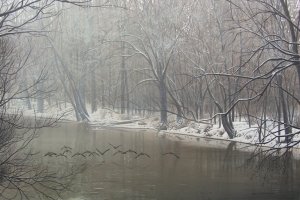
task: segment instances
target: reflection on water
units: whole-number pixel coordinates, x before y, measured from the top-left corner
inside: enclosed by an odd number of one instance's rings
[[[179,140],[171,139],[167,136],[145,131],[138,131],[132,130],[128,131],[115,129],[109,130],[92,130],[88,125],[68,123],[56,128],[41,130],[41,136],[32,143],[34,149],[41,152],[41,159],[44,164],[54,168],[63,168],[84,163],[86,168],[71,181],[72,192],[65,192],[63,199],[84,199],[88,200],[113,199],[139,199],[184,200],[188,199],[213,200],[218,199],[227,200],[279,200],[300,199],[299,191],[300,181],[296,178],[299,174],[298,161],[293,161],[288,174],[280,174],[271,177],[268,181],[263,181],[259,176],[252,176],[252,172],[245,164],[249,154],[237,151],[234,143],[228,143],[227,149],[223,149],[200,147],[207,142],[203,139],[198,140],[199,145],[190,145],[183,137]],[[66,152],[64,156],[43,156],[49,152],[62,153],[64,147],[70,147],[71,152]],[[74,155],[77,153],[84,154],[84,156]]]

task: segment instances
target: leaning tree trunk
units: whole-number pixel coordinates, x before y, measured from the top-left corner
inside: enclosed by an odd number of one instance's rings
[[[211,92],[211,90],[210,90],[208,82],[207,81],[208,88],[208,92],[210,96],[214,102],[214,103],[218,108],[220,114],[221,122],[224,128],[224,129],[228,135],[229,138],[232,139],[235,137],[236,133],[233,126],[229,121],[228,118],[228,114],[226,113],[224,113],[224,111],[221,105],[217,102],[215,98]]]
[[[75,107],[74,109],[76,110],[80,117],[80,121],[89,121],[89,115],[86,109],[86,107],[83,101],[81,96],[77,90],[75,90],[77,89],[73,90],[73,94],[75,102]]]
[[[221,121],[224,128],[224,129],[228,135],[230,139],[233,139],[234,138],[236,134],[234,129],[232,125],[228,119],[229,116],[226,114],[221,114]],[[216,104],[219,109],[219,112],[222,113],[224,112],[222,108],[219,104]]]
[[[68,68],[63,61],[56,50],[52,44],[52,48],[54,52],[57,59],[55,59],[56,63],[56,67],[58,72],[60,75],[60,79],[63,85],[69,99],[75,111],[77,121],[80,121],[84,120],[89,121],[89,115],[86,109],[86,107],[78,90],[75,85],[75,82],[71,73]],[[69,91],[66,85],[65,80],[65,75],[67,78],[72,94],[67,91]],[[59,60],[62,67],[62,70],[60,69],[58,64],[58,60]]]

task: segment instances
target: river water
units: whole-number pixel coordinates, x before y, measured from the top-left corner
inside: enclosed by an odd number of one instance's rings
[[[264,173],[259,173],[254,169],[248,167],[249,163],[247,161],[251,155],[246,152],[237,151],[232,143],[228,143],[227,148],[210,148],[205,144],[209,141],[201,138],[171,137],[163,134],[159,134],[152,131],[111,129],[95,130],[87,124],[66,123],[54,128],[45,128],[40,131],[40,136],[32,142],[32,149],[39,153],[41,162],[51,168],[67,172],[72,166],[81,165],[85,168],[69,180],[72,191],[64,192],[63,199],[70,200],[141,200],[145,199],[162,200],[269,200],[296,200],[300,199],[299,161],[293,159],[285,173],[273,173],[265,178]],[[66,156],[45,156],[48,152],[61,153],[67,148],[71,150],[63,154]],[[99,151],[105,155],[100,155]]]

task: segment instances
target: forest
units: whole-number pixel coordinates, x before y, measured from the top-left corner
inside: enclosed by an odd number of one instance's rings
[[[289,148],[299,143],[291,139],[299,133],[299,81],[300,73],[298,51],[298,11],[296,2],[292,1],[193,1],[171,1],[141,1],[89,2],[79,5],[62,4],[44,5],[38,8],[29,6],[36,13],[29,15],[27,9],[18,17],[8,13],[2,21],[1,36],[4,55],[19,65],[8,69],[18,73],[17,77],[12,77],[16,82],[15,87],[5,93],[7,100],[18,99],[23,101],[12,101],[16,107],[30,110],[34,109],[38,113],[48,112],[44,108],[54,107],[64,111],[70,107],[77,121],[90,121],[91,114],[101,109],[105,109],[122,114],[145,116],[159,114],[159,130],[166,130],[174,120],[183,127],[192,122],[222,126],[230,139],[236,138],[235,121],[246,121],[249,127],[256,126],[260,144],[272,141],[286,141]],[[20,21],[16,24],[11,24],[11,19]]]
[[[81,2],[19,1],[5,1],[1,5],[1,17],[2,81],[2,108],[13,110],[32,110],[36,113],[47,113],[45,106],[74,113],[77,121],[90,121],[90,115],[100,109],[105,109],[122,114],[145,116],[159,114],[160,130],[167,130],[171,121],[186,125],[191,121],[206,124],[218,124],[223,127],[228,137],[232,140],[237,134],[233,121],[246,121],[249,127],[253,126],[257,127],[256,133],[259,138],[259,143],[266,144],[272,141],[287,142],[287,148],[297,145],[300,141],[291,139],[299,133],[299,87],[300,69],[298,51],[299,11],[297,2],[284,0],[278,1],[267,0],[235,1],[197,1],[193,0],[159,1],[121,1],[111,2],[85,1]]]

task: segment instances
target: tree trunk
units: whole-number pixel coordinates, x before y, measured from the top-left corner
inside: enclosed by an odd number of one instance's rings
[[[80,96],[82,103],[83,104],[85,105],[86,103],[86,86],[85,79],[86,81],[86,77],[84,74],[84,77],[83,75],[79,81],[79,85],[78,88],[79,86],[78,92]]]
[[[44,113],[44,98],[43,94],[44,90],[44,84],[41,82],[37,84],[37,95],[38,93],[37,100],[37,112],[40,113]]]
[[[102,92],[101,96],[102,108],[105,108],[105,86],[104,88],[105,84],[104,86],[104,80],[101,80],[101,94]]]
[[[76,91],[73,91],[74,98],[75,100],[75,106],[76,104],[75,108],[77,111],[80,117],[80,121],[84,120],[89,121],[89,115],[86,109],[86,107],[81,98],[81,96],[78,91],[74,90]]]
[[[127,71],[126,70],[124,71],[125,77],[125,85],[126,93],[126,97],[127,107],[126,105],[127,109],[127,113],[129,116],[130,112],[130,98],[129,93],[128,78]]]
[[[20,90],[23,91],[24,91],[22,95],[21,93],[22,98],[23,96],[24,93],[25,101],[24,99],[25,103],[25,104],[28,110],[31,110],[32,108],[31,102],[29,97],[29,93],[28,91],[26,77],[25,77],[22,83],[21,85],[20,83]]]
[[[126,76],[125,61],[125,57],[122,55],[125,53],[125,49],[124,42],[122,42],[122,49],[121,66],[121,114],[124,114],[125,112],[125,96],[126,90],[125,92],[126,88]]]
[[[161,109],[160,113],[161,117],[161,125],[160,129],[162,130],[166,130],[167,128],[167,97],[167,93],[166,84],[164,78],[163,79],[159,81],[159,85],[160,101]]]
[[[170,90],[166,88],[169,95],[173,101],[177,111],[177,122],[178,122],[182,119],[183,115],[182,109],[180,105],[180,104],[176,98],[171,92]]]
[[[291,127],[288,125],[290,124],[288,114],[287,108],[286,101],[282,87],[282,74],[278,74],[276,78],[277,78],[278,87],[279,91],[279,97],[282,108],[282,112],[283,116],[284,126],[285,134],[287,135],[291,133]],[[290,137],[287,136],[285,139],[285,140],[288,144],[290,141]]]
[[[220,118],[219,123],[221,122],[224,128],[224,129],[231,140],[232,139],[234,138],[236,133],[235,132],[233,125],[229,122],[228,117],[228,115],[227,114],[223,114],[224,112],[223,108],[222,107],[219,102],[217,102],[210,89],[208,85],[208,90],[207,90],[214,103],[217,107],[218,109],[220,114]]]
[[[276,99],[277,110],[277,114],[278,128],[278,136],[282,135],[281,134],[281,111],[280,100],[277,101]],[[280,137],[278,137],[278,141],[280,144],[281,141]]]
[[[300,27],[294,27],[293,20],[291,17],[290,11],[289,9],[288,2],[283,0],[280,0],[281,5],[284,11],[284,13],[289,20],[287,20],[289,25],[289,33],[291,37],[291,41],[292,40],[290,44],[292,44],[292,48],[295,55],[297,55],[297,57],[295,59],[295,66],[297,71],[298,79],[298,84],[300,88],[300,65],[299,63],[300,59],[298,47],[298,28]],[[300,19],[298,16],[298,20],[297,24],[299,25],[299,21]],[[299,10],[298,11],[299,13]]]
[[[97,104],[96,83],[95,71],[92,71],[91,74],[91,109],[92,113],[96,112],[97,110]]]

